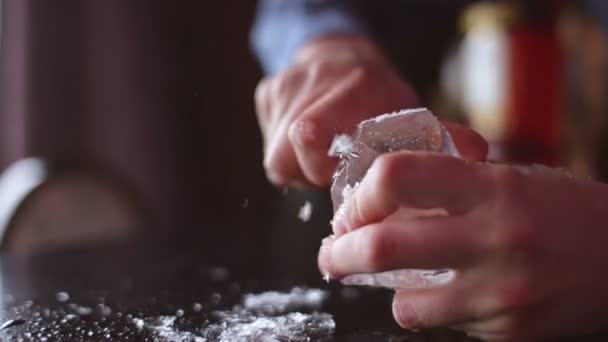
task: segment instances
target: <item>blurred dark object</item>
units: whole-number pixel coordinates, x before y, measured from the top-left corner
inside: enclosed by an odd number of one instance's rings
[[[462,24],[464,35],[461,45],[445,64],[443,79],[444,89],[454,106],[461,108],[474,129],[478,130],[491,144],[490,159],[522,163],[537,163],[556,165],[560,162],[559,120],[560,74],[561,53],[557,37],[556,24],[561,8],[558,1],[486,1],[472,5],[463,13]]]
[[[100,1],[61,0],[52,2],[28,0],[7,0],[3,2],[2,19],[0,138],[0,169],[19,159],[30,156],[41,157],[52,165],[79,164],[101,165],[130,183],[152,223],[148,229],[164,231],[167,236],[179,236],[184,244],[198,240],[191,235],[229,237],[231,232],[206,232],[204,227],[213,222],[234,221],[264,221],[272,207],[274,193],[265,180],[261,166],[262,149],[253,107],[252,92],[260,75],[248,50],[247,38],[255,2],[231,4],[225,2],[116,0]],[[246,212],[240,205],[246,197],[250,208]],[[246,234],[254,233],[245,227]]]
[[[393,321],[390,306],[392,293],[386,290],[372,289],[351,289],[347,293],[338,284],[328,285],[319,278],[303,278],[297,269],[287,273],[278,273],[257,262],[268,251],[258,251],[257,258],[244,258],[235,254],[229,256],[209,250],[177,251],[147,239],[129,248],[108,248],[79,250],[68,253],[53,253],[31,258],[15,257],[3,258],[1,264],[2,323],[12,319],[23,319],[22,324],[0,330],[0,338],[11,341],[21,339],[30,340],[127,341],[198,341],[195,337],[205,336],[205,328],[223,316],[215,312],[227,310],[241,302],[244,294],[268,291],[289,291],[294,285],[327,289],[331,295],[319,311],[331,314],[336,324],[335,334],[328,336],[330,341],[464,341],[473,341],[462,334],[441,329],[414,332],[403,330]],[[153,319],[167,317],[173,324],[163,326],[162,334],[155,334]],[[251,330],[272,331],[272,327],[262,322],[258,325],[252,324]],[[240,322],[225,322],[226,329]]]
[[[509,70],[510,77],[508,90],[509,96],[506,105],[506,134],[504,138],[504,151],[506,160],[522,163],[538,163],[555,166],[560,162],[559,140],[560,118],[559,106],[561,62],[561,52],[557,37],[557,25],[561,1],[546,0],[544,1],[511,1],[515,14],[512,22],[508,29],[510,55]]]
[[[338,284],[327,284],[319,278],[303,278],[296,268],[287,273],[278,273],[257,262],[269,251],[261,250],[247,258],[234,254],[228,257],[223,253],[213,250],[176,251],[159,242],[146,239],[136,246],[89,249],[26,258],[20,257],[8,257],[1,260],[2,323],[14,319],[25,319],[22,323],[0,331],[2,340],[39,340],[46,336],[48,340],[117,341],[181,340],[191,341],[194,336],[183,339],[176,338],[191,333],[198,333],[218,316],[211,311],[226,310],[240,302],[243,294],[270,291],[287,291],[295,285],[326,289],[330,292],[330,297],[320,311],[330,313],[336,322],[336,329],[331,341],[383,341],[467,342],[476,341],[461,334],[443,329],[436,330],[408,331],[399,328],[393,320],[390,307],[392,293],[386,290],[363,288],[349,288],[348,292]],[[151,336],[150,319],[161,316],[175,319],[175,325],[165,327],[165,336]],[[606,341],[604,334],[563,340],[577,342]],[[138,326],[138,321],[144,319],[146,323]]]
[[[0,176],[0,250],[3,255],[37,255],[53,251],[74,249],[107,244],[123,244],[144,236],[141,228],[145,225],[143,212],[137,206],[139,202],[131,197],[132,193],[116,179],[100,172],[100,168],[73,168],[60,170],[39,159],[31,158],[18,161],[5,170]]]
[[[606,100],[608,92],[608,7],[604,1],[571,1],[566,8],[560,22],[559,36],[564,52],[563,99],[564,116],[568,166],[576,174],[582,176],[589,176],[604,180],[608,180],[608,121],[608,104]]]

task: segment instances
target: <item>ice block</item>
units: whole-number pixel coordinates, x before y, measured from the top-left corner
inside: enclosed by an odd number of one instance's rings
[[[342,205],[363,178],[376,157],[384,153],[400,151],[426,151],[444,153],[460,157],[456,148],[448,132],[439,121],[427,108],[417,108],[386,114],[361,122],[352,135],[340,135],[335,138],[329,151],[329,155],[340,158],[338,167],[334,175],[331,191],[334,213],[337,213]],[[455,274],[453,270],[397,270],[375,274],[362,274],[350,275],[342,280],[344,284],[375,286],[397,289],[404,289],[421,288],[439,285],[451,281]],[[428,216],[430,214],[441,214],[446,212],[441,208],[426,210],[413,209],[408,210],[408,215]]]

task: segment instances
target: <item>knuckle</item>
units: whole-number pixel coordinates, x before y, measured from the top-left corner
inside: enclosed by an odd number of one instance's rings
[[[306,150],[322,150],[324,154],[329,147],[324,138],[322,132],[322,124],[319,120],[312,118],[307,118],[305,119],[299,119],[291,123],[288,132],[288,137],[291,143]]]
[[[293,67],[283,72],[276,76],[272,80],[272,89],[275,96],[280,97],[289,95],[293,90],[298,88],[301,85],[303,76],[302,71],[299,67]]]
[[[498,196],[498,198],[504,201],[509,201],[515,198],[518,198],[518,194],[522,191],[524,183],[524,176],[519,168],[503,165],[494,167],[491,173],[492,180],[495,188],[495,191]]]
[[[324,59],[320,59],[322,60],[315,60],[309,63],[308,67],[308,71],[313,79],[318,79],[324,76],[329,69],[331,69],[331,63]]]
[[[372,271],[384,271],[388,267],[390,267],[391,261],[393,259],[396,246],[393,240],[388,238],[383,232],[383,230],[375,229],[367,229],[362,231],[361,240],[361,252],[364,256],[368,268]]]
[[[256,103],[256,104],[260,104],[266,100],[267,94],[268,86],[269,88],[270,79],[266,78],[260,80],[255,89],[254,95],[254,99]]]
[[[371,80],[373,76],[373,72],[369,68],[364,65],[358,65],[353,67],[351,73],[356,76],[354,76],[357,81],[364,83]]]
[[[525,274],[520,274],[514,279],[508,280],[504,285],[500,287],[496,293],[496,297],[495,301],[499,307],[497,309],[503,312],[508,313],[510,317],[517,317],[521,316],[521,313],[534,306],[540,297],[539,287],[533,282],[531,278]]]
[[[510,260],[510,262],[516,262],[520,264],[526,264],[535,258],[541,251],[541,246],[538,235],[532,224],[521,219],[520,222],[513,222],[499,230],[491,247],[496,251],[497,255],[505,260]]]
[[[263,164],[267,178],[269,179],[271,183],[277,186],[287,186],[289,183],[289,178],[288,173],[283,163],[279,162],[275,155],[267,155],[264,159]]]

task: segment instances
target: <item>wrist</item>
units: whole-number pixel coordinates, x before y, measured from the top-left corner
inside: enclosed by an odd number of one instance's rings
[[[357,34],[341,34],[337,35],[330,35],[315,39],[303,45],[296,53],[294,63],[307,63],[314,60],[325,59],[331,58],[332,59],[346,58],[359,60],[365,62],[369,62],[389,64],[382,51],[371,39],[366,36]]]

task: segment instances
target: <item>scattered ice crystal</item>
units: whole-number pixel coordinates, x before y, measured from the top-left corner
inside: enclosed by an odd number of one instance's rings
[[[102,304],[98,304],[97,307],[98,310],[101,315],[101,316],[106,317],[111,315],[112,311],[112,310],[109,306]]]
[[[57,292],[55,298],[56,296],[56,300],[60,302],[66,302],[68,301],[70,297],[68,293],[66,292]]]
[[[144,327],[144,320],[140,318],[133,318],[132,321],[137,329],[140,330],[142,330]]]
[[[83,316],[87,316],[91,315],[93,311],[90,307],[82,306],[76,306],[75,309],[75,311],[78,315]]]
[[[328,155],[334,157],[356,157],[355,149],[353,139],[349,135],[345,134],[341,134],[336,136],[333,140],[329,150]]]
[[[428,110],[424,108],[417,108],[383,115],[361,122],[352,136],[339,135],[335,137],[328,155],[339,157],[340,163],[334,175],[331,192],[334,209],[334,221],[342,215],[350,197],[376,158],[384,153],[400,151],[425,151],[449,154],[456,157],[460,156],[449,134],[436,117]],[[406,289],[433,286],[451,281],[455,274],[449,270],[400,270],[374,274],[362,274],[352,275],[344,279],[344,283],[352,285],[361,285],[378,286],[396,289]],[[414,208],[407,208],[408,216],[418,216],[445,213],[441,208],[422,211]]]
[[[26,322],[24,319],[20,318],[15,318],[17,319],[11,319],[6,321],[1,324],[0,325],[0,330],[8,329],[9,328],[23,324]]]
[[[184,315],[184,311],[182,309],[178,309],[175,314],[177,318],[178,317],[183,317]]]
[[[314,289],[294,288],[289,293],[273,292],[267,292],[259,294],[250,294],[243,297],[242,303],[227,311],[217,311],[212,313],[208,322],[201,327],[190,332],[182,330],[177,324],[176,316],[161,316],[154,318],[140,319],[136,318],[132,321],[138,329],[147,329],[154,337],[154,341],[191,341],[200,342],[207,341],[230,342],[235,341],[254,342],[289,341],[298,342],[321,341],[329,340],[332,336],[335,329],[335,322],[330,314],[317,312],[309,313],[293,312],[297,310],[314,310],[319,308],[322,302],[328,296],[325,291]]]
[[[324,313],[319,313],[307,314],[295,312],[277,316],[257,316],[249,313],[229,312],[217,323],[211,325],[204,329],[203,334],[208,340],[221,342],[244,341],[248,342],[263,341],[288,341],[297,342],[320,341],[329,340],[335,329],[335,323],[331,315]]]
[[[299,209],[298,218],[304,222],[308,222],[311,218],[312,213],[313,209],[313,205],[308,201],[306,201],[303,206]]]
[[[194,303],[192,307],[193,311],[196,312],[200,312],[202,309],[202,305],[199,303]]]
[[[272,291],[256,294],[248,294],[244,296],[243,301],[244,308],[251,311],[262,312],[273,314],[282,313],[305,309],[310,310],[319,309],[328,296],[328,292],[320,289],[310,289],[295,287],[289,293]]]

